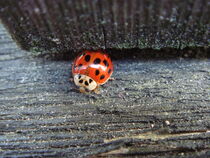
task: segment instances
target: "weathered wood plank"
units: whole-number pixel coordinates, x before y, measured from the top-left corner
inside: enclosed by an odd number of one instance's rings
[[[6,44],[1,44],[0,57],[0,157],[83,157],[87,156],[94,157],[123,156],[127,157],[131,156],[154,157],[158,156],[167,157],[208,157],[210,153],[210,65],[209,59],[201,60],[194,59],[154,60],[139,60],[138,58],[131,60],[122,60],[114,61],[115,69],[114,76],[115,80],[109,82],[102,87],[100,95],[92,94],[86,95],[77,92],[73,83],[69,82],[71,61],[58,61],[32,58],[30,54],[19,49],[0,25],[0,32],[4,33],[3,38],[0,38],[0,43],[9,42]]]
[[[143,49],[150,48],[154,49],[171,48],[181,49],[191,47],[209,47],[209,39],[208,35],[209,17],[210,12],[208,0],[161,0],[157,1],[149,0],[78,0],[18,0],[0,0],[0,18],[23,48],[36,52],[49,53],[64,53],[68,52],[70,55],[82,49],[125,49],[136,48]]]

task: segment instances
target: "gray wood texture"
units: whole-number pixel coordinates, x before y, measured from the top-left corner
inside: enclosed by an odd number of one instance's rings
[[[0,25],[0,130],[0,157],[114,157],[129,157],[133,156],[140,157],[210,157],[210,59],[205,59],[201,60],[195,59],[148,60],[120,60],[114,61],[115,69],[113,76],[116,80],[110,81],[101,88],[101,94],[86,94],[78,93],[74,84],[68,80],[71,73],[71,61],[63,61],[47,60],[33,57],[30,52],[23,51],[19,49],[6,32],[5,28]]]

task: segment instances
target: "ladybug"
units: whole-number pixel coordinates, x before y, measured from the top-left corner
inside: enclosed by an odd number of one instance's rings
[[[101,51],[84,51],[79,54],[79,55],[74,61],[73,65],[72,66],[72,71],[74,82],[79,88],[80,92],[82,92],[84,93],[88,91],[93,91],[97,93],[99,92],[98,90],[99,86],[105,84],[109,79],[113,72],[113,65],[111,60],[109,56]]]

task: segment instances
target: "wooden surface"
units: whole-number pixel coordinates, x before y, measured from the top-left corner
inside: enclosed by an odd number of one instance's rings
[[[0,27],[0,131],[0,157],[113,157],[129,157],[133,156],[150,157],[210,157],[210,59],[205,59],[201,60],[193,59],[151,60],[142,60],[138,59],[130,60],[120,60],[114,61],[115,69],[113,76],[115,80],[109,82],[102,87],[100,95],[92,94],[87,95],[79,93],[73,83],[68,81],[70,75],[71,65],[71,61],[64,61],[46,60],[32,57],[31,53],[20,50],[11,39],[1,24]]]
[[[137,48],[141,49],[150,48],[154,49],[171,48],[181,49],[191,47],[209,47],[209,17],[210,13],[209,0],[148,0],[17,0],[0,0],[0,17],[15,38],[24,48],[37,53],[67,53],[71,55],[82,49],[126,49]]]

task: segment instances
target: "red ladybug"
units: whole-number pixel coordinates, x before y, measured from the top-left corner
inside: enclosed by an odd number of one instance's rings
[[[98,87],[103,84],[106,83],[112,74],[113,70],[113,65],[111,60],[109,56],[106,54],[100,51],[83,51],[75,60],[72,67],[72,71],[75,84],[80,87],[80,92],[86,92],[86,90],[91,91],[95,91],[97,94]]]

